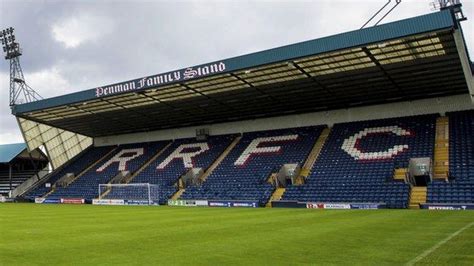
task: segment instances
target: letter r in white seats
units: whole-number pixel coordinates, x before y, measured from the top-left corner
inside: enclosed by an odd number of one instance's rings
[[[210,149],[208,144],[204,142],[205,143],[200,143],[182,144],[174,151],[162,162],[158,165],[157,169],[163,169],[170,163],[175,159],[182,159],[185,168],[193,168],[194,166],[192,159],[196,156],[200,154],[209,150]],[[194,151],[185,151],[191,149]]]
[[[97,172],[101,172],[105,170],[106,168],[115,163],[118,163],[118,171],[126,171],[127,169],[127,163],[132,160],[144,154],[144,149],[142,148],[135,148],[131,149],[123,149],[104,164],[95,171]]]
[[[294,134],[295,135],[288,135],[268,137],[255,138],[242,153],[239,158],[235,161],[234,165],[239,166],[245,165],[245,163],[249,160],[252,155],[256,154],[273,153],[277,153],[281,151],[281,146],[275,146],[259,147],[260,144],[270,142],[278,142],[293,141],[298,139],[298,135]]]

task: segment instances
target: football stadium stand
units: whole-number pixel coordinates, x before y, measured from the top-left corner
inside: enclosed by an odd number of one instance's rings
[[[48,163],[47,157],[39,150],[36,150],[30,153],[26,149],[26,145],[22,142],[17,144],[10,144],[0,145],[0,196],[7,196],[19,186],[26,181],[35,177],[40,178],[36,175],[44,175],[45,169]]]
[[[143,193],[127,187],[153,186],[159,204],[188,202],[221,201],[221,206],[229,206],[233,201],[252,202],[253,206],[275,206],[287,203],[306,204],[334,203],[344,207],[356,202],[363,206],[375,205],[392,208],[418,208],[433,204],[474,204],[474,87],[473,68],[461,28],[460,6],[453,6],[425,15],[280,47],[95,88],[77,93],[11,106],[29,150],[43,148],[54,171],[20,195],[37,200],[80,199],[108,202],[129,198],[143,198]],[[4,174],[0,173],[0,193],[5,182]],[[14,189],[9,180],[8,191]]]
[[[29,198],[44,196],[51,198],[79,198],[92,199],[98,197],[98,186],[109,182],[123,170],[134,174],[126,183],[148,183],[158,185],[160,190],[159,203],[164,204],[180,187],[180,179],[191,169],[199,168],[206,172],[213,163],[218,163],[202,183],[188,185],[179,198],[193,200],[247,200],[258,201],[260,206],[265,205],[275,191],[280,192],[282,200],[310,202],[363,203],[383,203],[392,208],[407,208],[410,201],[410,190],[427,190],[423,187],[414,187],[403,179],[394,179],[397,170],[407,168],[410,158],[434,157],[436,121],[439,115],[414,116],[336,124],[329,130],[322,126],[251,132],[245,133],[222,161],[215,161],[238,136],[234,135],[211,136],[203,141],[190,138],[156,142],[90,148],[75,160],[52,174],[46,182],[52,184],[52,188],[39,186],[28,193]],[[428,203],[473,203],[473,164],[474,158],[473,147],[474,111],[449,113],[450,157],[449,181],[435,180],[428,184]],[[284,184],[286,191],[269,182],[269,178],[277,173],[284,164],[296,163],[301,166],[305,164],[322,131],[330,131],[304,184]],[[137,192],[111,189],[104,197],[109,199],[132,198],[140,195],[129,195]],[[65,187],[56,184],[61,177],[71,173],[79,175]]]
[[[13,190],[27,180],[33,176],[34,176],[37,171],[33,170],[13,170],[11,174],[11,180],[10,177],[10,173],[8,169],[3,169],[5,170],[0,170],[0,195],[8,196],[9,192]]]

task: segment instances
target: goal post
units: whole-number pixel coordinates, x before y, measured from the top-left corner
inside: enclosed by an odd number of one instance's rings
[[[159,185],[147,183],[131,183],[127,184],[99,184],[98,191],[99,195],[98,200],[107,199],[115,199],[128,201],[141,202],[146,202],[151,205],[154,204],[158,204],[160,197],[160,189]]]

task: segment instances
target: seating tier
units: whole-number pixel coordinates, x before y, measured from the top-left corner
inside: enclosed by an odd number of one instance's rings
[[[258,201],[262,206],[267,202],[275,188],[266,181],[272,173],[277,173],[283,164],[292,163],[298,163],[302,166],[321,131],[324,127],[306,127],[300,128],[244,133],[240,141],[201,186],[188,187],[181,197],[183,199],[226,200],[247,200]]]
[[[180,139],[176,140],[148,166],[133,179],[131,183],[148,183],[158,185],[160,193],[159,197],[162,204],[178,190],[175,184],[182,175],[192,168],[201,168],[205,171],[229,145],[236,136],[234,135],[225,135],[221,136],[209,136],[206,141],[198,141],[194,138]],[[123,195],[124,190],[115,190],[113,188],[106,198],[140,198],[143,196],[134,194],[129,190],[127,195]]]
[[[339,202],[384,203],[393,208],[403,208],[407,206],[409,198],[409,185],[401,182],[392,181],[395,168],[402,168],[407,167],[410,158],[423,157],[433,157],[435,133],[435,115],[376,120],[338,124],[334,126],[312,170],[306,184],[299,186],[290,186],[283,195],[283,200],[295,200],[317,202]]]
[[[133,173],[137,170],[154,155],[165,146],[169,142],[164,141],[160,142],[156,142],[135,144],[128,144],[120,146],[112,153],[65,188],[58,187],[48,198],[77,198],[92,199],[98,197],[98,190],[99,184],[105,184],[122,171],[129,171]],[[122,159],[127,157],[131,159],[124,163],[126,160]],[[120,162],[113,159],[123,160]]]

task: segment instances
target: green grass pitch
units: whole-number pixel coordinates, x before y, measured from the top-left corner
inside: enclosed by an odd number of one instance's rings
[[[425,253],[416,264],[425,265],[474,265],[474,224],[474,211],[360,210],[322,210],[263,208],[257,209],[205,208],[134,206],[50,205],[42,204],[0,204],[0,265],[200,265],[298,265],[302,264],[387,265],[403,265]]]

